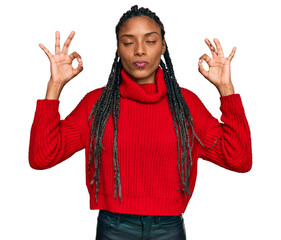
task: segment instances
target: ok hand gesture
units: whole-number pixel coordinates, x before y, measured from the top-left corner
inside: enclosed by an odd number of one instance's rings
[[[39,44],[40,48],[45,52],[50,61],[51,67],[51,75],[50,82],[53,84],[60,85],[58,86],[63,86],[74,77],[80,73],[83,69],[83,65],[81,57],[77,52],[73,52],[72,54],[68,55],[68,49],[71,42],[74,36],[75,32],[73,31],[71,32],[62,49],[62,52],[60,49],[60,33],[58,30],[56,33],[55,51],[55,55],[52,55],[48,49],[42,44]],[[72,66],[72,62],[76,57],[79,63],[78,67],[75,70]]]
[[[236,49],[236,47],[233,48],[231,54],[226,58],[225,59],[224,54],[221,46],[219,40],[215,38],[214,40],[217,50],[215,48],[210,41],[206,38],[205,41],[211,51],[212,57],[214,58],[210,58],[207,54],[205,54],[200,57],[198,65],[199,69],[198,69],[201,74],[213,84],[214,84],[220,93],[221,96],[225,96],[227,95],[234,94],[234,88],[231,80],[230,65],[231,61],[234,56]],[[209,67],[209,71],[206,71],[203,67],[202,62],[205,60]]]

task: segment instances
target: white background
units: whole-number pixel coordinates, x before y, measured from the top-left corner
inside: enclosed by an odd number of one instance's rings
[[[191,200],[184,214],[187,239],[192,240],[222,240],[281,239],[280,155],[281,116],[280,111],[280,25],[281,19],[278,1],[227,1],[223,0],[179,1],[85,1],[59,0],[38,1],[26,0],[24,1],[6,1],[0,6],[1,38],[1,56],[0,60],[1,72],[1,120],[0,213],[0,239],[58,240],[75,239],[94,240],[96,232],[96,220],[98,212],[89,210],[89,197],[85,182],[84,162],[85,162],[84,150],[78,152],[66,161],[53,168],[41,171],[30,168],[28,161],[29,140],[37,99],[44,99],[50,74],[50,66],[48,58],[38,44],[43,43],[54,55],[55,43],[55,31],[60,31],[62,45],[72,30],[76,32],[68,53],[76,51],[81,55],[84,63],[84,70],[67,84],[61,93],[59,110],[62,120],[72,111],[86,93],[107,83],[116,48],[115,27],[123,13],[135,4],[149,8],[159,16],[165,26],[167,43],[174,66],[176,77],[180,85],[195,92],[214,116],[221,118],[219,94],[216,88],[197,71],[197,63],[200,56],[205,53],[211,55],[204,41],[205,36],[212,40],[216,37],[220,40],[226,57],[235,45],[237,50],[232,62],[232,78],[236,92],[241,95],[252,134],[253,166],[250,172],[243,174],[230,171],[200,159],[196,186]]]

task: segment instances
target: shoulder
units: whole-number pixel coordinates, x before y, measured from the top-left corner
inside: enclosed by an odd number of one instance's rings
[[[103,86],[90,91],[91,92],[86,93],[82,100],[81,99],[80,104],[82,104],[88,113],[92,108],[95,104],[99,98],[105,87],[106,86]]]
[[[180,87],[181,90],[183,95],[192,96],[192,97],[196,96],[196,94],[190,90],[183,87]]]
[[[202,130],[203,129],[207,126],[208,126],[210,122],[214,119],[212,115],[211,114],[197,95],[193,92],[187,89],[181,87],[181,90],[185,101],[189,109],[191,114],[194,121],[194,127]]]
[[[102,87],[100,87],[93,90],[87,93],[84,97],[85,98],[89,99],[87,100],[99,98],[101,94],[102,93],[104,88],[106,87],[104,86]]]
[[[198,117],[202,118],[206,117],[210,119],[211,115],[203,103],[197,95],[193,92],[185,88],[180,87],[185,101],[190,110],[191,114]]]
[[[185,101],[189,107],[191,107],[195,104],[197,105],[198,103],[202,103],[198,96],[195,93],[188,89],[181,87],[180,88]]]
[[[84,100],[85,104],[90,105],[92,106],[99,98],[105,87],[105,86],[101,87],[100,87],[90,91],[91,92],[86,93],[82,100],[83,102]]]

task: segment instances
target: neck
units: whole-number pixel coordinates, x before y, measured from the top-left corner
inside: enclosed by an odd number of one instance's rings
[[[122,97],[133,100],[134,101],[145,103],[154,103],[160,101],[166,94],[167,96],[167,91],[164,78],[164,74],[161,68],[159,66],[155,73],[155,83],[150,82],[144,82],[140,84],[131,78],[124,69],[125,68],[122,68],[121,73],[122,80],[120,86],[119,85],[120,94]]]

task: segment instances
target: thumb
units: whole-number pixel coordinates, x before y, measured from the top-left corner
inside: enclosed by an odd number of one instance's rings
[[[208,71],[205,70],[203,66],[201,61],[203,60],[199,60],[198,65],[198,70],[206,79],[208,76]]]

